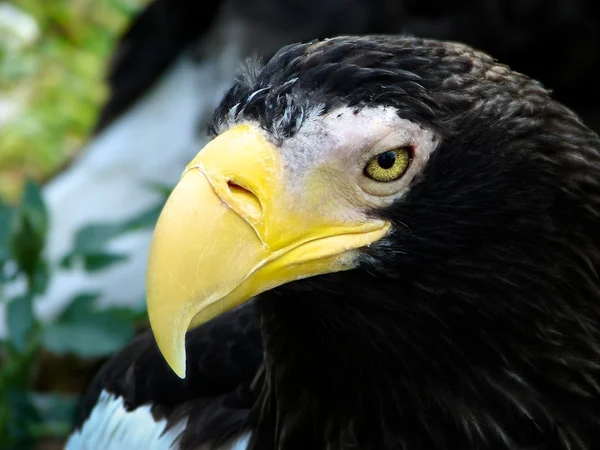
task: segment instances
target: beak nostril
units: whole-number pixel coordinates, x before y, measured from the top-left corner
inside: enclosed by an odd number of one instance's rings
[[[253,217],[258,218],[262,215],[262,206],[259,199],[253,192],[231,180],[230,179],[227,183],[228,188],[233,198],[237,199],[238,206],[244,209],[246,213],[250,213]]]
[[[253,195],[249,190],[241,186],[233,181],[229,180],[227,183],[229,189],[235,196],[238,192],[242,195]]]

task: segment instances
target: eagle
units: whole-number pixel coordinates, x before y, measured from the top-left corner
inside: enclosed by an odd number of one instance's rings
[[[151,330],[139,336],[103,367],[88,390],[66,448],[144,449],[361,450],[489,449],[588,450],[600,448],[600,139],[573,111],[553,99],[541,83],[513,70],[480,51],[461,43],[390,35],[339,36],[284,46],[265,64],[249,63],[217,108],[211,123],[211,140],[185,168],[156,225],[148,261],[147,300]]]

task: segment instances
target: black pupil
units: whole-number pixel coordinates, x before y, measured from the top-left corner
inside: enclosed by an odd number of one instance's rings
[[[381,168],[385,169],[389,169],[394,166],[395,160],[396,160],[396,156],[394,152],[393,151],[389,151],[384,153],[383,153],[378,156],[378,164]]]

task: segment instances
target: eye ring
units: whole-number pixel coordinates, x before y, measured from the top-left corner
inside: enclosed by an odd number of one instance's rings
[[[397,180],[403,176],[409,168],[413,158],[413,152],[410,146],[401,147],[381,153],[373,157],[366,165],[364,171],[365,176],[377,182],[389,182]]]

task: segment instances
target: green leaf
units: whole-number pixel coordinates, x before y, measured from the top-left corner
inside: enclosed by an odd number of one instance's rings
[[[59,322],[71,322],[84,321],[88,320],[90,316],[94,314],[95,310],[95,303],[99,295],[95,293],[82,293],[75,296],[70,302],[58,319]]]
[[[0,200],[0,265],[5,262],[10,258],[10,240],[15,213],[14,209]]]
[[[100,310],[96,307],[96,302],[99,296],[97,293],[89,292],[77,294],[69,303],[57,320],[59,322],[65,323],[70,322],[93,322],[100,315],[105,315],[115,317],[119,320],[130,322],[145,318],[147,313],[146,309],[145,298],[143,298],[132,307],[112,307]]]
[[[20,205],[21,212],[27,216],[33,231],[37,238],[38,236],[43,243],[48,230],[48,214],[43,199],[40,186],[32,180],[28,180],[25,185],[23,194]]]
[[[147,209],[120,223],[100,223],[88,225],[80,229],[77,233],[75,239],[74,248],[70,255],[79,254],[88,254],[105,253],[105,248],[109,241],[128,232],[146,228],[150,229],[153,228],[163,207],[162,203]]]
[[[42,343],[49,350],[57,354],[73,354],[85,358],[90,358],[106,356],[120,349],[132,339],[135,333],[135,320],[138,316],[136,311],[125,308],[114,308],[102,310],[98,310],[95,306],[97,295],[93,293],[86,293],[76,296],[55,323],[50,324],[43,328],[41,334]]]
[[[27,180],[25,185],[21,203],[21,207],[26,209],[29,215],[31,216],[35,226],[42,234],[46,233],[48,226],[48,217],[46,208],[43,199],[40,186],[34,180]]]
[[[85,358],[91,358],[107,356],[120,349],[134,337],[134,328],[130,322],[119,319],[108,314],[99,314],[94,321],[75,323],[54,323],[47,326],[42,330],[42,342],[47,349],[57,354],[73,354]]]
[[[163,208],[164,205],[161,203],[150,208],[135,216],[128,220],[125,224],[125,231],[131,231],[145,229],[153,229]]]
[[[59,263],[59,266],[63,269],[72,269],[77,260],[77,254],[73,251],[63,256]]]
[[[106,247],[109,241],[126,233],[146,229],[153,229],[164,204],[160,203],[120,223],[100,223],[88,225],[82,228],[77,232],[73,249],[62,258],[60,264],[62,268],[69,269],[81,261],[85,270],[89,272],[95,272],[106,268],[127,259],[127,255],[107,251]]]
[[[33,277],[40,260],[45,243],[46,235],[48,228],[48,218],[39,187],[34,181],[27,181],[24,192],[14,225],[14,231],[11,241],[13,255],[21,271],[25,273],[30,281]]]
[[[75,239],[75,244],[73,250],[63,257],[60,264],[63,268],[68,269],[72,268],[76,263],[81,262],[84,269],[89,272],[95,272],[106,268],[128,258],[125,254],[112,253],[105,250],[107,243],[112,239],[123,233],[126,229],[126,224],[92,224],[81,228],[77,233]]]
[[[95,254],[87,254],[82,257],[85,270],[89,272],[96,272],[104,269],[119,262],[123,261],[127,259],[127,255],[122,254],[110,253],[97,253]]]
[[[34,315],[32,298],[29,294],[14,299],[8,303],[6,311],[9,335],[9,341],[17,352],[24,352],[28,346],[28,337],[30,332],[36,324],[36,320]]]
[[[16,261],[20,271],[24,273],[29,279],[33,278],[38,263],[39,263],[44,245],[44,237],[37,232],[30,216],[25,213],[19,213],[16,222],[16,230],[12,237],[12,252]]]
[[[76,235],[73,253],[78,254],[102,253],[108,241],[116,237],[125,231],[125,226],[121,224],[93,224],[84,227],[79,230]]]

